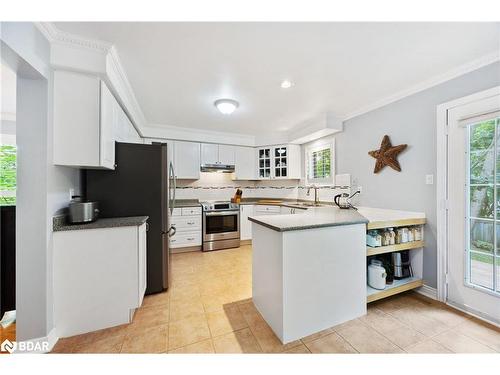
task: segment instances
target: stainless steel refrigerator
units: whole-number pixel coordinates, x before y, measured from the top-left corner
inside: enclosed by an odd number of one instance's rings
[[[147,283],[146,294],[161,292],[169,287],[170,281],[170,260],[169,237],[175,233],[175,229],[170,225],[170,218],[175,202],[175,175],[172,162],[168,160],[167,145],[158,143],[150,145],[140,144],[116,143],[115,154],[115,170],[85,170],[82,177],[84,195],[88,201],[99,201],[100,217],[149,216],[147,238]]]

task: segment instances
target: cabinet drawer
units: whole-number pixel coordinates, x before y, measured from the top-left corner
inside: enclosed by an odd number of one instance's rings
[[[183,216],[192,215],[201,215],[201,207],[186,207],[181,209],[182,210],[182,214]]]
[[[201,231],[201,215],[197,215],[199,216],[176,216],[172,217],[171,221],[171,225],[176,228],[177,231],[190,231],[197,230]]]
[[[201,246],[201,231],[199,232],[187,232],[177,233],[169,239],[171,248],[187,247],[192,246]]]
[[[180,208],[174,208],[172,214],[172,216],[181,216],[182,214],[182,209]]]
[[[279,214],[280,212],[280,206],[258,205],[256,205],[254,211],[257,213],[255,214],[260,214],[264,213],[264,214],[268,213],[272,213]]]

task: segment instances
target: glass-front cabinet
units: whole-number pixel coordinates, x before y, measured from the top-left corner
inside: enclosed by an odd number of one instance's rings
[[[271,178],[271,148],[262,148],[258,150],[258,177],[261,179]]]
[[[287,147],[285,146],[281,146],[283,147],[278,147],[274,148],[274,177],[277,178],[286,178],[288,175],[287,170],[288,160]]]
[[[271,146],[258,149],[258,179],[300,179],[300,146],[296,145],[281,145],[277,146]]]

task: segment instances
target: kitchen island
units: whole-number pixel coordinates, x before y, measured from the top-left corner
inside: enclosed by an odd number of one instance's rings
[[[367,219],[354,210],[341,210],[331,206],[311,208],[299,215],[254,216],[249,218],[252,223],[252,245],[253,249],[252,284],[253,302],[263,317],[284,344],[366,314],[366,245],[365,240]]]

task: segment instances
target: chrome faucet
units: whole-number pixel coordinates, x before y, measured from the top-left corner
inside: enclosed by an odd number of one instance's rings
[[[312,185],[308,187],[306,194],[308,197],[310,194],[310,189],[313,188],[314,190],[314,203],[315,205],[319,205],[318,187],[314,185]]]

